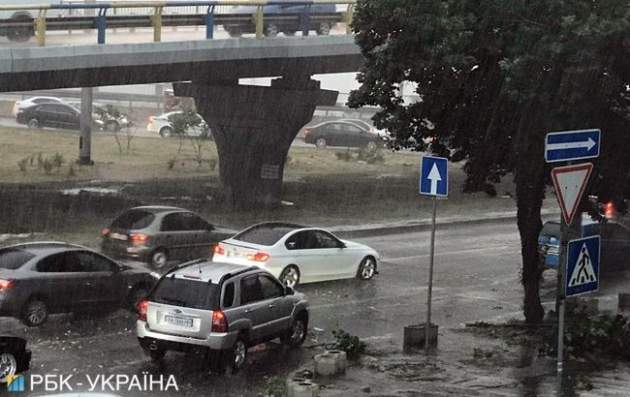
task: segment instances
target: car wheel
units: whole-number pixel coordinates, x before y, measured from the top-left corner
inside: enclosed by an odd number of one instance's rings
[[[156,270],[160,270],[164,268],[167,264],[168,262],[168,255],[165,249],[161,248],[157,248],[151,255],[150,260],[150,265]]]
[[[224,26],[224,28],[230,37],[237,38],[241,36],[242,34],[240,30],[241,29],[229,27],[231,28],[225,28]]]
[[[160,136],[164,138],[168,138],[172,136],[174,132],[174,130],[170,127],[163,127],[159,132]]]
[[[296,347],[301,345],[304,341],[307,335],[307,326],[308,326],[305,314],[301,313],[294,321],[292,326],[287,332],[281,339],[284,344],[291,347]]]
[[[372,141],[371,141],[367,143],[366,147],[369,151],[373,151],[376,150],[377,146],[376,142]]]
[[[320,35],[329,35],[331,30],[331,26],[330,23],[326,22],[322,22],[319,26],[317,30],[317,33]]]
[[[18,365],[17,360],[14,354],[9,352],[0,353],[0,383],[7,383],[9,376],[12,376],[16,374]]]
[[[317,138],[315,142],[315,146],[319,149],[325,149],[327,145],[327,142],[325,138]]]
[[[135,311],[139,302],[143,299],[147,297],[149,290],[142,286],[135,286],[129,295],[127,303],[127,308],[131,311]]]
[[[33,27],[22,27],[12,29],[7,32],[7,37],[10,41],[15,42],[26,42],[30,40],[30,38],[34,36],[34,31]],[[10,22],[32,22],[33,18],[27,14],[18,14],[11,17]]]
[[[38,119],[36,118],[31,118],[27,123],[28,128],[33,129],[41,128],[40,127],[40,123]]]
[[[116,132],[120,130],[120,128],[119,124],[115,121],[111,121],[107,123],[105,127],[106,131],[111,132]]]
[[[248,348],[247,343],[245,338],[242,334],[237,337],[237,339],[231,349],[230,349],[222,356],[223,362],[223,366],[227,374],[235,374],[243,368],[246,362],[247,358]]]
[[[22,313],[22,318],[24,323],[28,326],[34,327],[42,325],[47,319],[48,315],[48,309],[46,305],[43,301],[36,299],[31,299],[25,306]]]
[[[268,37],[275,37],[278,35],[279,31],[277,25],[273,24],[269,24],[265,26],[264,34]]]
[[[285,285],[289,287],[294,288],[299,284],[300,276],[300,272],[298,268],[294,265],[290,265],[285,268],[280,275],[279,280]]]
[[[363,280],[369,280],[373,277],[376,272],[376,261],[373,257],[369,256],[363,259],[360,264],[357,273],[357,278]]]

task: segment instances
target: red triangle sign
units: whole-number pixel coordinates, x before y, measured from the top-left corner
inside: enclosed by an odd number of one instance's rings
[[[553,168],[551,172],[552,179],[557,199],[565,221],[567,225],[570,225],[576,213],[583,194],[593,169],[593,164],[589,163],[574,165]]]

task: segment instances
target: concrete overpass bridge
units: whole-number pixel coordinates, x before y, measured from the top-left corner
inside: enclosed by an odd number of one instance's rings
[[[301,127],[311,119],[317,105],[335,105],[338,92],[320,89],[319,82],[311,79],[314,74],[353,72],[360,68],[362,56],[351,35],[329,36],[308,36],[308,18],[301,16],[304,36],[263,38],[264,6],[276,4],[323,4],[336,3],[353,4],[354,0],[297,1],[293,0],[271,1],[254,0],[230,2],[257,5],[256,19],[256,38],[123,44],[105,45],[99,34],[101,44],[0,49],[0,92],[23,91],[42,89],[173,82],[176,96],[194,97],[198,111],[211,127],[219,155],[220,174],[228,203],[248,208],[273,205],[279,202],[285,161],[290,145]],[[239,78],[276,77],[270,87],[239,85]],[[89,159],[89,119],[82,128],[81,154]],[[82,107],[82,115],[91,115],[91,95],[87,95]],[[183,6],[188,2],[162,2]],[[46,26],[40,19],[36,27]],[[218,3],[212,1],[190,3]],[[145,1],[137,6],[147,6]]]

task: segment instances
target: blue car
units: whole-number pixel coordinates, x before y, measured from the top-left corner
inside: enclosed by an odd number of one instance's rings
[[[610,271],[625,270],[629,268],[630,264],[626,263],[630,260],[630,223],[622,216],[608,217],[600,222],[595,222],[585,216],[582,220],[582,237],[599,235],[601,239],[600,262],[602,265],[601,269],[605,271]],[[560,223],[556,221],[549,221],[544,224],[538,238],[538,245],[543,267],[557,269],[559,261],[560,229]]]
[[[277,4],[268,5],[263,8],[264,18],[264,24],[263,31],[266,36],[273,37],[282,32],[286,36],[293,36],[297,31],[301,31],[304,15],[308,15],[307,24],[309,30],[314,30],[320,35],[328,35],[334,24],[342,20],[341,14],[337,12],[335,4],[325,4],[297,5],[293,3]],[[257,6],[233,6],[226,14],[243,15],[247,18],[234,18],[232,22],[223,25],[224,30],[232,37],[238,37],[242,34],[249,33],[255,33],[255,15],[257,11]]]

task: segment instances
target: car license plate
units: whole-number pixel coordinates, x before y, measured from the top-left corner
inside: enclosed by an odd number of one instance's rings
[[[167,323],[181,327],[190,328],[194,327],[193,326],[193,319],[189,318],[186,318],[177,316],[165,315],[163,320]]]
[[[117,233],[111,233],[110,236],[113,239],[121,240],[125,240],[126,241],[128,237],[126,235]]]

